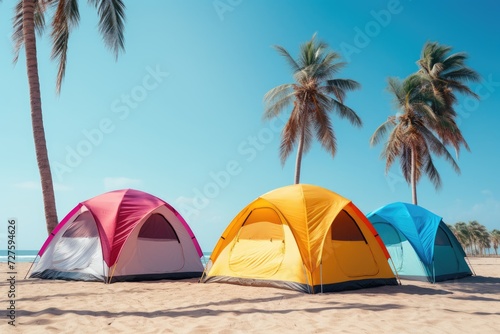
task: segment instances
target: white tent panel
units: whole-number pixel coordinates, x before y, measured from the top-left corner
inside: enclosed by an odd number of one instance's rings
[[[83,206],[65,225],[55,236],[38,263],[35,264],[32,273],[50,272],[46,275],[55,276],[58,278],[75,278],[103,280],[107,270],[104,267],[101,246],[96,224],[90,212]]]

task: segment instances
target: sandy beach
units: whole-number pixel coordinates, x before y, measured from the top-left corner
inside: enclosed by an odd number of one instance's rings
[[[0,325],[0,333],[235,333],[453,333],[498,333],[500,326],[500,258],[470,258],[477,276],[434,284],[404,280],[401,286],[390,286],[336,293],[312,295],[274,288],[248,287],[217,283],[201,284],[194,280],[117,283],[112,284],[22,279],[29,266],[26,262],[17,265],[18,276],[15,285],[16,327],[8,325],[9,318],[3,315]],[[8,291],[10,287],[5,263],[1,263],[2,280],[0,285],[2,310],[9,307]]]

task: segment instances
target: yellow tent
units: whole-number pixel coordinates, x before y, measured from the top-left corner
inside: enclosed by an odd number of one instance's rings
[[[333,192],[318,186],[299,184],[276,189],[259,197],[244,208],[232,221],[222,235],[212,253],[201,280],[203,282],[225,282],[245,285],[281,287],[311,293],[336,291],[386,285],[396,285],[397,281],[387,262],[389,255],[380,238],[371,224],[355,205],[349,200]]]

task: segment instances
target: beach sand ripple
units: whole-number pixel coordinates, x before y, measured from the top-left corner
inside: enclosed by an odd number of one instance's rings
[[[470,258],[477,276],[434,284],[403,280],[401,286],[389,286],[344,292],[312,295],[274,288],[247,287],[228,284],[199,284],[196,280],[164,281],[104,284],[91,282],[52,281],[35,279],[25,280],[19,279],[16,283],[16,327],[9,326],[7,317],[0,319],[0,333],[250,333],[479,333],[498,333],[500,326],[500,258]],[[7,307],[8,282],[2,277],[0,285],[0,303],[2,310]],[[17,265],[19,273],[28,271],[29,264],[22,263]]]

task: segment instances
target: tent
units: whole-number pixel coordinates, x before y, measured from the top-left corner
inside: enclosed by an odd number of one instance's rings
[[[310,293],[337,291],[384,285],[396,285],[397,281],[387,261],[388,253],[369,221],[351,201],[333,192],[318,186],[299,184],[277,189],[260,196],[245,207],[230,223],[220,238],[212,253],[201,280],[203,282],[224,282],[245,285],[280,287]]]
[[[456,238],[443,221],[442,218],[423,208],[412,204],[397,202],[385,206],[366,215],[382,238],[392,258],[394,268],[402,278],[421,280],[433,282],[459,278],[472,275],[471,270],[465,261],[466,254]]]
[[[186,222],[174,208],[159,198],[137,190],[127,189],[108,192],[80,203],[66,215],[46,240],[39,252],[29,277],[36,278],[113,282],[118,281],[149,280],[169,278],[174,279],[200,277],[203,271],[203,266],[200,259],[202,255],[200,247],[193,233]]]

